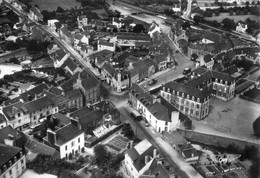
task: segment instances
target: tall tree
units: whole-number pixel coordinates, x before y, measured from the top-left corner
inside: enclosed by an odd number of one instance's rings
[[[136,24],[133,29],[133,32],[136,33],[140,33],[145,31],[145,27],[141,24]]]

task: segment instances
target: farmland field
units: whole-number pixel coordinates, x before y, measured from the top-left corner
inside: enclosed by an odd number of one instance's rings
[[[221,22],[223,19],[227,18],[232,19],[236,22],[241,21],[239,20],[244,21],[248,18],[252,20],[258,21],[259,23],[259,17],[254,15],[234,15],[230,16],[229,13],[222,13],[218,16],[208,17],[204,18],[207,20],[212,20],[210,21],[217,20],[215,21]]]
[[[41,10],[46,10],[51,11],[56,10],[59,6],[64,9],[69,9],[73,7],[74,8],[76,7],[74,6],[80,7],[80,3],[75,0],[32,0],[31,5],[38,4]]]

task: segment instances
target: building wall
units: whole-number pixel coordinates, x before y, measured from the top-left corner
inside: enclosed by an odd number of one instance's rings
[[[235,81],[230,85],[228,85],[228,84],[221,81],[216,80],[214,81],[213,82],[213,93],[215,96],[215,97],[224,101],[228,101],[232,99],[234,97],[235,91]]]
[[[30,126],[33,126],[39,124],[40,122],[39,120],[42,118],[44,118],[48,116],[49,115],[50,115],[54,114],[58,112],[58,106],[50,106],[43,108],[40,110],[34,112],[30,114]]]
[[[138,172],[135,168],[131,159],[128,155],[129,154],[125,154],[125,164],[127,169],[131,176],[131,178],[137,178],[138,176]]]
[[[198,100],[192,99],[194,97],[190,96],[190,99],[184,98],[184,96],[179,95],[175,95],[167,91],[165,91],[161,90],[160,95],[161,93],[161,96],[171,103],[180,111],[186,115],[200,120],[206,117],[209,113],[209,96],[205,102],[203,102]]]
[[[98,46],[98,51],[107,50],[114,52],[115,52],[115,45],[113,46],[99,45]]]
[[[63,158],[69,158],[70,152],[73,156],[77,153],[81,154],[82,152],[82,150],[81,150],[84,146],[84,133],[82,133],[82,134],[66,143],[67,144],[64,144],[59,148],[60,152],[60,156],[61,160]]]
[[[29,113],[24,113],[20,112],[20,113],[15,114],[15,119],[11,120],[8,120],[8,125],[10,125],[14,128],[19,128],[21,130],[25,129],[24,128],[29,126],[30,124],[30,117]]]
[[[0,173],[0,177],[3,178],[1,177],[6,178],[16,178],[20,177],[22,173],[26,170],[26,164],[25,155],[24,155],[18,160],[10,167],[4,172],[3,171],[2,176]]]

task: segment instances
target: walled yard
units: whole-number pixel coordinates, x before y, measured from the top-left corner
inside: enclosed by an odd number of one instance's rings
[[[57,9],[57,7],[60,7],[64,9],[68,9],[75,8],[75,6],[80,7],[80,3],[75,0],[32,0],[31,5],[38,4],[41,10],[45,10],[52,11]]]
[[[254,121],[260,114],[260,105],[252,102],[241,99],[238,96],[228,102],[226,102],[216,99],[212,98],[210,105],[210,114],[205,120],[201,121],[194,121],[193,123],[195,131],[222,136],[228,136],[232,137],[239,138],[250,141],[259,143],[260,141],[256,139],[253,135],[253,129],[252,125]]]

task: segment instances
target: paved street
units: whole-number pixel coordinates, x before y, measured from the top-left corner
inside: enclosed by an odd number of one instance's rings
[[[191,178],[198,178],[202,177],[194,170],[194,168],[187,163],[186,162],[177,151],[172,148],[168,143],[161,139],[161,138],[160,134],[156,133],[152,127],[145,127],[143,121],[139,122],[134,121],[130,115],[130,113],[133,109],[127,105],[127,93],[126,95],[120,96],[115,96],[111,95],[110,99],[116,106],[119,109],[123,122],[127,122],[130,123],[135,133],[137,132],[137,136],[140,138],[147,138],[151,143],[157,147],[159,151],[171,165],[173,165],[175,169],[182,178],[190,177]]]

